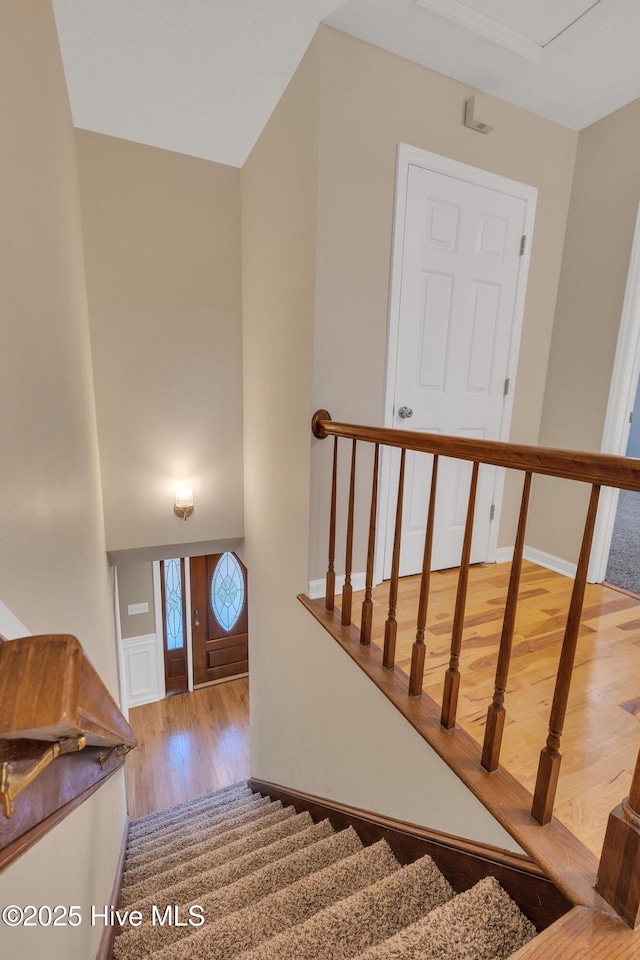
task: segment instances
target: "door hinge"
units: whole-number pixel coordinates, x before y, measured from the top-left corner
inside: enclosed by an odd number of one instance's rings
[[[504,398],[508,395],[510,386],[510,378],[506,378],[504,382],[503,393]]]
[[[629,423],[632,423],[633,421],[633,411],[631,411],[629,415]]]
[[[490,521],[494,521],[493,520],[495,516],[495,504],[492,504],[490,508]]]
[[[519,255],[522,257],[523,256],[525,252],[526,242],[526,234],[521,237],[520,247],[520,251]]]

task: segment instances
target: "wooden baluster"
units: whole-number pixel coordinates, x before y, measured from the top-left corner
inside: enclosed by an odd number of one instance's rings
[[[366,576],[365,593],[362,608],[360,643],[364,645],[369,645],[371,640],[372,618],[373,612],[372,594],[377,506],[379,448],[379,444],[375,444],[369,530]]]
[[[640,754],[639,752],[628,797],[612,811],[609,816],[595,888],[599,894],[611,904],[621,916],[634,929],[640,924]]]
[[[449,667],[445,675],[441,724],[447,729],[451,729],[455,726],[460,678],[458,667],[461,649],[468,580],[469,564],[470,560],[479,464],[474,460],[471,481],[466,521],[453,624]]]
[[[351,571],[352,565],[353,541],[355,488],[356,456],[356,440],[352,440],[352,446],[351,469],[350,484],[346,544],[345,569],[345,581],[342,593],[342,612],[341,623],[345,626],[351,624],[352,596]]]
[[[425,539],[417,620],[417,627],[416,638],[413,644],[409,688],[409,696],[420,696],[422,691],[426,647],[424,641],[429,595],[434,522],[438,464],[438,454],[433,457],[431,485]]]
[[[389,606],[388,617],[385,623],[383,659],[383,666],[389,669],[394,668],[397,627],[396,612],[400,555],[404,487],[405,460],[406,450],[402,449],[401,454],[398,485],[397,504],[392,563],[389,597]]]
[[[481,765],[489,772],[495,771],[498,767],[505,720],[504,698],[508,679],[520,580],[532,475],[530,471],[525,474],[519,519],[504,616],[496,673],[493,701],[488,709]]]
[[[548,823],[552,816],[561,760],[559,749],[566,712],[579,631],[590,554],[597,511],[600,485],[593,485],[584,530],[582,544],[568,614],[551,710],[548,739],[541,752],[531,815],[542,825]]]
[[[337,472],[338,437],[334,436],[331,501],[330,516],[328,559],[328,568],[326,576],[325,606],[328,611],[334,610],[335,594],[335,550],[336,516]]]

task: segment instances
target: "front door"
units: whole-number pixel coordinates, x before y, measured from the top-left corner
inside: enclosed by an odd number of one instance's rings
[[[512,349],[518,312],[522,312],[524,273],[522,267],[527,198],[464,179],[409,162],[406,186],[406,204],[396,230],[396,243],[402,242],[402,252],[393,269],[400,271],[397,354],[393,382],[393,427],[490,440],[504,439],[506,395],[512,390],[517,354]],[[435,569],[459,566],[472,464],[443,458],[440,466],[432,564]],[[407,457],[400,574],[405,575],[421,571],[432,456],[410,453]],[[496,468],[480,467],[471,562],[487,560]],[[390,576],[398,465],[392,465],[383,576]]]
[[[248,674],[248,626],[246,569],[234,553],[227,552],[222,554],[190,558],[192,644],[193,656],[194,686],[220,681]]]

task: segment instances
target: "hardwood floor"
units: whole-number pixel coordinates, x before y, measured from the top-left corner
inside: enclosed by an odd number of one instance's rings
[[[202,795],[208,792],[249,777],[249,696],[248,677],[165,698],[160,701],[131,709],[129,721],[138,739],[138,747],[127,756],[127,783],[130,817],[135,818]]]
[[[609,811],[627,794],[640,745],[640,606],[637,599],[603,585],[587,585],[577,654],[561,751],[563,758],[554,814],[599,857]],[[526,561],[523,568],[510,674],[505,701],[507,714],[501,763],[532,792],[540,753],[548,732],[549,714],[572,581]],[[492,699],[499,639],[511,564],[474,565],[470,572],[460,671],[462,677],[458,710],[458,723],[482,745],[487,708]],[[427,627],[424,690],[440,704],[448,657],[458,571],[454,569],[432,574]],[[396,663],[409,674],[419,590],[419,576],[400,580]],[[374,589],[373,640],[381,645],[387,613],[388,582]],[[353,596],[353,620],[359,623],[361,592]]]

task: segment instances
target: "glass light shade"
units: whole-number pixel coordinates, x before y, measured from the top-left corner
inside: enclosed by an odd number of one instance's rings
[[[193,490],[192,485],[185,483],[177,485],[175,489],[175,497],[174,512],[180,517],[185,520],[190,516],[194,509]]]

